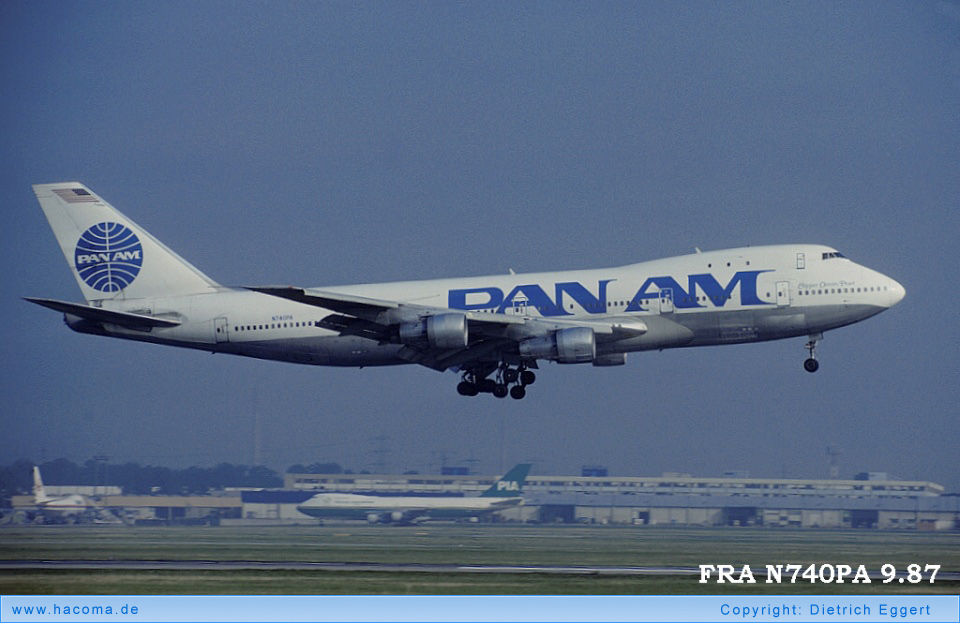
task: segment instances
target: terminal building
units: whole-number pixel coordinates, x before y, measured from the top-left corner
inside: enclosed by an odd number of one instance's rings
[[[524,490],[525,506],[502,512],[499,519],[513,521],[660,525],[804,527],[809,528],[864,528],[930,530],[960,529],[960,495],[946,495],[943,486],[931,482],[888,480],[885,474],[865,474],[854,480],[763,479],[743,477],[697,478],[684,474],[665,474],[661,477],[559,476],[528,476]],[[477,495],[491,485],[495,478],[472,475],[362,475],[286,474],[284,492],[244,492],[244,517],[303,521],[295,506],[316,493],[335,491],[361,493]]]
[[[960,495],[945,493],[943,486],[931,482],[891,480],[884,474],[864,474],[853,480],[752,479],[741,474],[720,478],[702,478],[670,473],[658,477],[564,476],[528,476],[524,490],[525,505],[500,512],[491,520],[512,522],[626,524],[641,526],[718,526],[932,530],[960,530]],[[286,474],[283,490],[252,490],[220,492],[217,496],[123,496],[114,488],[95,496],[97,505],[132,523],[313,524],[318,521],[299,512],[296,507],[317,493],[330,492],[477,496],[494,482],[495,477],[450,473],[442,475],[342,474]],[[33,507],[33,496],[13,496],[14,510]],[[590,469],[589,474],[604,474],[606,470]]]

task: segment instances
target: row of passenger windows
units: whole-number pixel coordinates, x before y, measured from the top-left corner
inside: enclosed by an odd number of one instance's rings
[[[884,287],[838,288],[811,290],[800,290],[798,294],[802,296],[813,295],[851,293],[874,292],[887,291],[889,287],[885,286]]]
[[[289,322],[254,325],[246,325],[234,326],[234,332],[265,330],[275,329],[294,328],[317,326],[317,321],[307,322]]]

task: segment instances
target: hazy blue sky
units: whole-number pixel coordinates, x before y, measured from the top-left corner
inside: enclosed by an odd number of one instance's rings
[[[536,473],[577,474],[584,463],[600,463],[617,475],[657,475],[668,469],[707,477],[738,469],[760,477],[826,477],[828,444],[839,447],[841,475],[874,470],[960,489],[958,236],[960,227],[960,4],[954,2],[786,3],[638,2],[0,2],[0,181],[7,192],[0,218],[8,241],[2,246],[0,396],[0,463],[20,458],[85,460],[94,455],[171,466],[253,461],[255,414],[261,414],[263,459],[271,467],[332,460],[356,469],[437,470],[443,460],[491,473],[520,460],[533,460]],[[825,335],[819,374],[803,372],[804,338],[765,344],[633,354],[620,369],[546,365],[525,401],[460,398],[455,376],[413,366],[359,370],[301,367],[92,337],[69,332],[58,314],[22,302],[21,295],[80,300],[78,290],[30,189],[32,183],[81,180],[216,280],[231,285],[293,284],[310,286],[607,266],[730,246],[799,242],[825,243],[905,284],[905,302],[874,319]]]

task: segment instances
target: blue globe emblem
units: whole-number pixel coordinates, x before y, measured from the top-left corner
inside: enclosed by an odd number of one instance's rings
[[[75,265],[80,276],[89,286],[99,291],[110,293],[122,290],[133,282],[141,270],[143,258],[143,252],[141,244],[135,233],[125,226],[117,223],[103,222],[91,227],[83,233],[78,241],[75,252]]]

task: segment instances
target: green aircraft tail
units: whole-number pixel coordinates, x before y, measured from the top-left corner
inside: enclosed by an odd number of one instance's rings
[[[481,494],[481,497],[516,497],[521,495],[526,478],[531,468],[531,464],[518,464],[494,483],[491,487]]]

